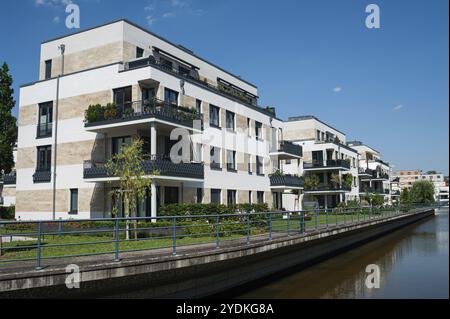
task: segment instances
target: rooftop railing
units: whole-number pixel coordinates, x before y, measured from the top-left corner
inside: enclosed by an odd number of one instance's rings
[[[388,220],[393,217],[411,214],[420,210],[435,207],[430,205],[405,205],[394,207],[359,207],[343,209],[336,209],[270,212],[255,213],[243,212],[232,214],[220,214],[148,217],[65,220],[19,221],[0,221],[0,264],[4,270],[8,264],[15,266],[19,265],[23,269],[28,266],[40,271],[47,261],[60,259],[64,265],[68,263],[60,258],[99,256],[118,262],[123,258],[127,258],[123,253],[130,252],[152,255],[157,250],[158,255],[177,255],[180,249],[211,251],[224,247],[246,246],[251,243],[264,242],[295,236],[309,235],[308,233],[354,225],[361,225],[375,221]]]
[[[2,180],[4,185],[15,185],[16,183],[16,172],[14,171],[8,174],[3,175]]]
[[[351,186],[346,185],[342,185],[330,183],[322,183],[322,184],[315,186],[306,186],[304,187],[304,191],[312,192],[316,191],[320,192],[327,191],[351,191]]]
[[[257,103],[256,97],[248,95],[244,92],[225,85],[221,84],[214,85],[209,82],[205,80],[201,80],[199,76],[197,71],[183,72],[170,66],[165,64],[158,61],[152,56],[132,61],[125,63],[125,69],[128,70],[148,66],[152,66],[177,75],[197,83],[208,88],[226,95],[231,97],[236,98],[245,103],[254,107],[256,107],[268,113],[270,113],[274,116],[273,110],[265,108],[259,107]]]
[[[272,152],[281,152],[289,154],[300,157],[304,154],[303,153],[302,147],[303,146],[292,143],[293,142],[283,140],[272,147]]]

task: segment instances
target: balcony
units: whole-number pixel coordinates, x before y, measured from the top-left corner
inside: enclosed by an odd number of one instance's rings
[[[373,194],[388,195],[390,194],[390,190],[386,189],[382,189],[367,187],[361,187],[360,189],[360,193],[366,194],[365,193]]]
[[[51,181],[51,171],[49,170],[36,170],[35,174],[33,174],[33,182],[36,183],[46,183]]]
[[[305,162],[303,166],[303,167],[305,171],[322,170],[349,170],[350,168],[350,161],[346,160],[327,160],[325,161],[321,161]]]
[[[11,172],[13,173],[3,175],[3,184],[6,185],[15,185],[16,183],[16,174],[15,172]]]
[[[301,158],[303,154],[302,147],[302,146],[294,144],[294,143],[287,141],[283,141],[272,147],[272,149],[270,153],[271,156],[278,156],[279,160],[296,159]]]
[[[189,72],[181,72],[177,69],[161,63],[152,56],[136,60],[125,63],[124,70],[130,70],[148,66],[154,67],[161,70],[175,75],[182,78],[186,79],[215,92],[237,100],[266,113],[270,116],[275,116],[274,110],[269,108],[263,108],[257,105],[257,97],[243,90],[232,85],[225,85],[225,81],[222,81],[216,85],[214,85],[204,80],[201,80],[197,70],[189,70]]]
[[[364,173],[361,173],[361,169],[360,168],[359,176],[360,176],[362,181],[373,180],[389,180],[389,174],[388,174],[384,172],[375,170],[367,169],[364,170]]]
[[[306,187],[305,185],[304,191],[305,193],[314,194],[318,194],[325,193],[323,194],[330,193],[338,193],[349,192],[351,191],[351,187],[344,185],[336,185],[329,183],[331,184],[321,184],[317,186],[311,187]]]
[[[270,184],[271,188],[279,188],[286,189],[299,188],[303,188],[304,184],[304,181],[302,177],[300,177],[293,175],[282,175],[276,174],[278,175],[271,175],[270,178]]]
[[[37,127],[37,135],[36,133],[37,138],[44,138],[51,137],[52,135],[52,123],[50,122],[51,123],[46,123],[38,124]]]
[[[143,160],[143,169],[146,175],[152,175],[164,177],[172,177],[176,179],[199,180],[204,180],[204,167],[203,163],[184,163],[174,164],[169,158],[160,156],[151,156],[150,159]],[[89,160],[84,162],[84,179],[89,180],[102,180],[106,179],[117,178],[116,176],[112,176],[108,173],[105,162],[96,162]]]
[[[194,121],[198,120],[202,121],[202,114],[198,114],[195,109],[179,106],[157,99],[131,102],[121,105],[110,104],[108,107],[97,106],[86,111],[85,129],[95,131],[102,127],[119,126],[125,123],[128,124],[133,121],[141,123],[144,119],[157,119],[166,122],[191,128],[194,128]]]

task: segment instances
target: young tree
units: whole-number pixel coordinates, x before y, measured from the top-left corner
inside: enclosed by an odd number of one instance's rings
[[[409,204],[411,202],[411,198],[409,189],[407,188],[405,188],[400,194],[400,203],[403,204]]]
[[[411,191],[411,198],[413,203],[419,203],[426,204],[433,203],[435,200],[434,196],[435,194],[435,190],[434,185],[431,181],[425,180],[420,180],[415,182],[414,181]]]
[[[13,80],[9,72],[8,64],[4,63],[0,69],[0,172],[10,173],[14,166],[13,149],[17,139],[17,129],[16,118],[11,113],[15,105],[15,102],[13,96],[14,91],[12,87]]]
[[[121,151],[117,154],[106,164],[107,170],[109,175],[119,177],[119,188],[111,192],[123,200],[124,208],[124,217],[129,218],[131,210],[131,217],[136,217],[136,212],[137,202],[143,200],[147,189],[150,188],[152,181],[146,175],[143,165],[143,152],[142,154],[143,141],[137,138],[133,140],[131,145],[123,147]],[[126,239],[129,240],[129,223],[127,219],[126,226]],[[137,226],[136,220],[133,225]],[[134,236],[137,237],[136,231]]]

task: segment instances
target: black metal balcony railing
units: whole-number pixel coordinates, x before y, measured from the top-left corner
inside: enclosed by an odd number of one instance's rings
[[[16,183],[16,173],[14,172],[11,173],[3,175],[2,180],[4,185],[15,185]]]
[[[278,149],[273,151],[280,152],[281,152],[289,154],[300,157],[303,156],[302,146],[295,144],[289,141],[281,141],[278,146]]]
[[[303,167],[305,168],[303,169],[323,168],[341,168],[350,169],[350,161],[346,160],[327,160],[325,161],[319,161],[305,162]]]
[[[50,122],[50,123],[37,124],[37,136],[38,138],[51,137],[52,135],[52,123]]]
[[[361,169],[360,167],[359,174],[363,179],[383,179],[388,180],[389,178],[389,174],[380,171],[369,169]]]
[[[101,112],[93,119],[87,120],[85,126],[87,127],[102,124],[109,124],[119,122],[131,121],[133,120],[153,117],[173,123],[179,124],[193,128],[194,120],[202,120],[203,116],[200,114],[196,113],[195,109],[179,106],[157,99],[150,99],[150,100],[130,102],[120,105],[118,105],[109,112],[105,109]]]
[[[51,180],[51,171],[49,170],[36,170],[34,174],[33,175],[33,182],[36,183],[43,183],[50,182]]]
[[[379,194],[383,194],[387,195],[390,194],[390,190],[386,189],[382,189],[367,187],[362,187],[360,192],[363,193]]]
[[[144,173],[150,175],[156,173],[162,176],[179,177],[199,179],[204,179],[204,163],[181,163],[177,164],[172,162],[167,156],[152,156],[148,159],[147,159],[142,162]],[[101,178],[112,177],[108,171],[105,162],[96,162],[89,160],[84,162],[84,178],[86,179]]]
[[[318,192],[327,191],[351,191],[351,186],[345,185],[338,185],[330,183],[331,184],[319,184],[321,185],[310,187],[312,186],[305,186],[304,191],[312,192],[315,191],[320,191]]]
[[[273,187],[289,187],[302,188],[304,185],[304,181],[302,177],[300,177],[293,175],[271,175],[270,178],[270,185]]]
[[[155,67],[160,69],[177,75],[197,83],[208,88],[226,95],[235,98],[252,106],[260,109],[268,113],[272,113],[272,117],[274,115],[271,110],[263,108],[257,105],[257,101],[256,97],[246,94],[231,87],[222,84],[214,85],[206,81],[201,81],[197,72],[188,72],[190,73],[180,72],[179,70],[165,64],[163,64],[158,61],[152,56],[148,57],[137,60],[131,61],[125,64],[125,69],[133,69],[142,67],[146,66],[150,66]]]

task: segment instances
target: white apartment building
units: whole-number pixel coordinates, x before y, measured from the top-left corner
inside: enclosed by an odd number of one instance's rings
[[[18,148],[16,174],[16,219],[89,218],[109,217],[114,207],[122,214],[123,204],[111,192],[118,184],[118,176],[110,176],[105,166],[106,162],[137,137],[143,139],[145,158],[144,167],[148,177],[152,179],[152,185],[144,200],[138,204],[138,216],[157,216],[159,206],[175,203],[221,203],[225,204],[266,202],[270,208],[283,208],[283,198],[287,197],[287,209],[299,206],[299,198],[303,184],[301,173],[302,147],[283,139],[283,122],[277,118],[273,109],[258,107],[258,87],[198,56],[184,47],[175,44],[126,20],[120,20],[42,43],[40,61],[40,76],[38,81],[20,87]],[[175,164],[170,152],[186,134],[190,137],[191,150],[183,162]],[[286,161],[295,161],[297,166],[290,164],[289,175],[280,172]],[[336,159],[343,160],[342,154],[354,154],[342,145]],[[341,172],[357,169],[347,166],[336,170]]]
[[[360,189],[359,191],[362,198],[366,193],[372,194],[378,194],[383,195],[386,203],[392,203],[391,190],[391,168],[389,164],[381,159],[381,153],[360,141],[351,141],[346,144],[359,152],[359,170],[358,174],[360,182]]]
[[[444,204],[448,204],[448,195],[449,189],[443,174],[435,172],[436,173],[424,173],[420,169],[415,170],[400,170],[393,173],[394,177],[399,179],[399,188],[402,190],[406,188],[410,190],[415,182],[421,180],[427,180],[433,183],[435,191],[435,200]]]
[[[303,203],[308,206],[312,203],[316,206],[323,208],[335,208],[339,203],[351,200],[359,200],[358,161],[358,152],[354,149],[346,145],[346,135],[340,131],[325,123],[313,116],[298,116],[296,117],[290,117],[284,124],[283,139],[288,140],[302,147],[303,151],[303,155],[302,160],[292,161],[285,164],[282,172],[291,174],[296,171],[298,166],[300,166],[305,182],[302,199]]]

